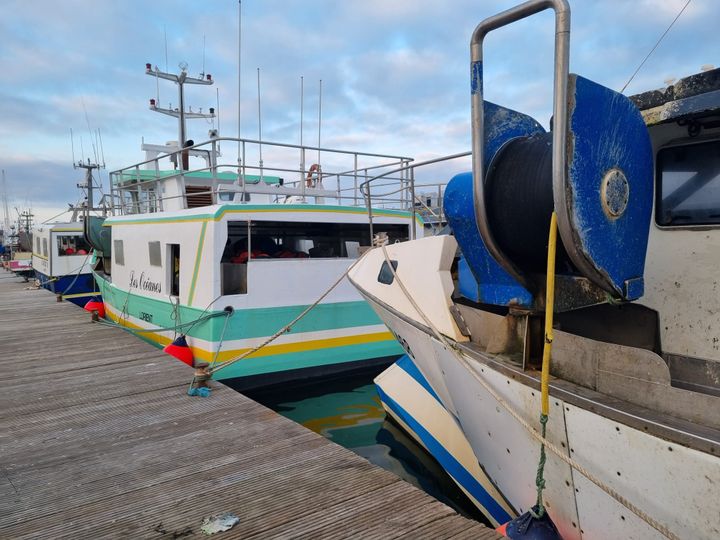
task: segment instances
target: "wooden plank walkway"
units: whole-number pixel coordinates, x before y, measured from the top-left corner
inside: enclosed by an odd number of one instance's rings
[[[398,477],[218,383],[210,398],[190,398],[185,393],[192,371],[146,343],[119,330],[91,323],[89,314],[69,303],[56,303],[53,295],[43,290],[27,290],[23,281],[0,269],[0,369],[3,375],[0,393],[0,538],[144,538],[159,539],[205,537],[199,529],[203,517],[225,511],[235,513],[241,520],[232,530],[212,536],[219,539],[320,538],[451,538],[500,539],[494,531],[465,518]]]

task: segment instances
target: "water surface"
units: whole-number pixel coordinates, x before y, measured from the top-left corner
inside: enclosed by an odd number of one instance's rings
[[[360,455],[376,465],[392,472],[435,497],[465,516],[483,521],[481,514],[432,457],[418,444],[386,416],[372,380],[377,372],[342,378],[335,378],[292,387],[284,386],[280,389],[245,392],[249,397]]]

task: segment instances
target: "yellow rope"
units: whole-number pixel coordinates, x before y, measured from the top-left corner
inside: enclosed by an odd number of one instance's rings
[[[328,295],[334,290],[358,263],[370,250],[364,253],[349,266],[336,281],[311,304],[290,322],[281,328],[274,334],[257,346],[247,351],[241,355],[232,359],[210,368],[206,368],[206,372],[210,375],[214,375],[217,372],[231,365],[248,357],[269,344],[282,335],[289,331],[294,325],[311,311]]]
[[[534,428],[508,403],[502,398],[494,388],[477,373],[473,366],[445,337],[430,320],[411,296],[391,263],[385,246],[380,246],[388,266],[394,276],[394,280],[398,285],[411,304],[420,315],[437,339],[444,345],[480,384],[519,424],[525,428],[532,437],[542,444],[570,467],[576,470],[603,491],[667,538],[674,540],[681,540],[668,527],[658,521],[638,507],[571,458],[561,449],[549,441]]]
[[[553,338],[553,321],[554,299],[555,273],[556,246],[557,240],[557,217],[555,212],[552,212],[548,244],[547,267],[546,290],[545,329],[545,335],[541,376],[541,406],[542,414],[546,416],[549,414],[549,378],[551,353]]]

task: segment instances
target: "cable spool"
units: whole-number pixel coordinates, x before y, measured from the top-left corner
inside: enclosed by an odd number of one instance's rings
[[[545,273],[547,246],[547,231],[550,225],[550,218],[554,208],[552,178],[552,132],[526,137],[521,137],[511,140],[502,147],[491,163],[486,176],[486,205],[490,226],[496,241],[503,251],[521,269],[530,273]],[[558,241],[557,262],[558,268],[564,273],[573,273],[574,269],[562,245]]]

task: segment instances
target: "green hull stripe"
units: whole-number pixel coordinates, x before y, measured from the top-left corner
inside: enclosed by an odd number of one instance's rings
[[[338,213],[366,215],[368,211],[364,208],[333,205],[286,204],[288,205],[222,205],[213,213],[159,217],[146,217],[134,219],[107,218],[103,224],[104,227],[123,225],[140,224],[164,222],[185,222],[218,221],[223,218],[226,214],[256,212],[294,212],[327,213]],[[377,216],[409,218],[412,212],[402,210],[380,209],[373,209],[373,215]],[[420,214],[416,214],[416,221],[423,223],[423,219]]]
[[[369,343],[290,353],[254,358],[250,357],[235,363],[219,371],[214,378],[220,380],[298,369],[311,368],[336,364],[374,359],[389,356],[401,356],[404,352],[401,346],[394,340]],[[140,335],[141,339],[159,348],[157,343]],[[169,361],[174,361],[169,356]]]
[[[173,319],[173,306],[167,301],[140,296],[105,284],[105,279],[95,276],[104,300],[121,313],[124,306],[129,315],[138,319],[147,319],[149,315],[153,325],[171,329],[178,323],[192,322],[203,314],[203,310],[180,305],[178,320]],[[290,334],[383,324],[380,319],[364,300],[320,304],[294,326]],[[300,314],[308,306],[302,305],[264,308],[237,309],[232,316],[224,337],[225,341],[269,336],[273,334]],[[196,325],[190,332],[190,336],[209,341],[219,341],[224,325],[224,317],[217,317]]]
[[[203,222],[201,229],[196,255],[194,268],[188,300],[188,305],[192,305],[194,297],[198,273],[201,260],[201,256],[204,243],[205,235],[207,227],[207,222]]]

